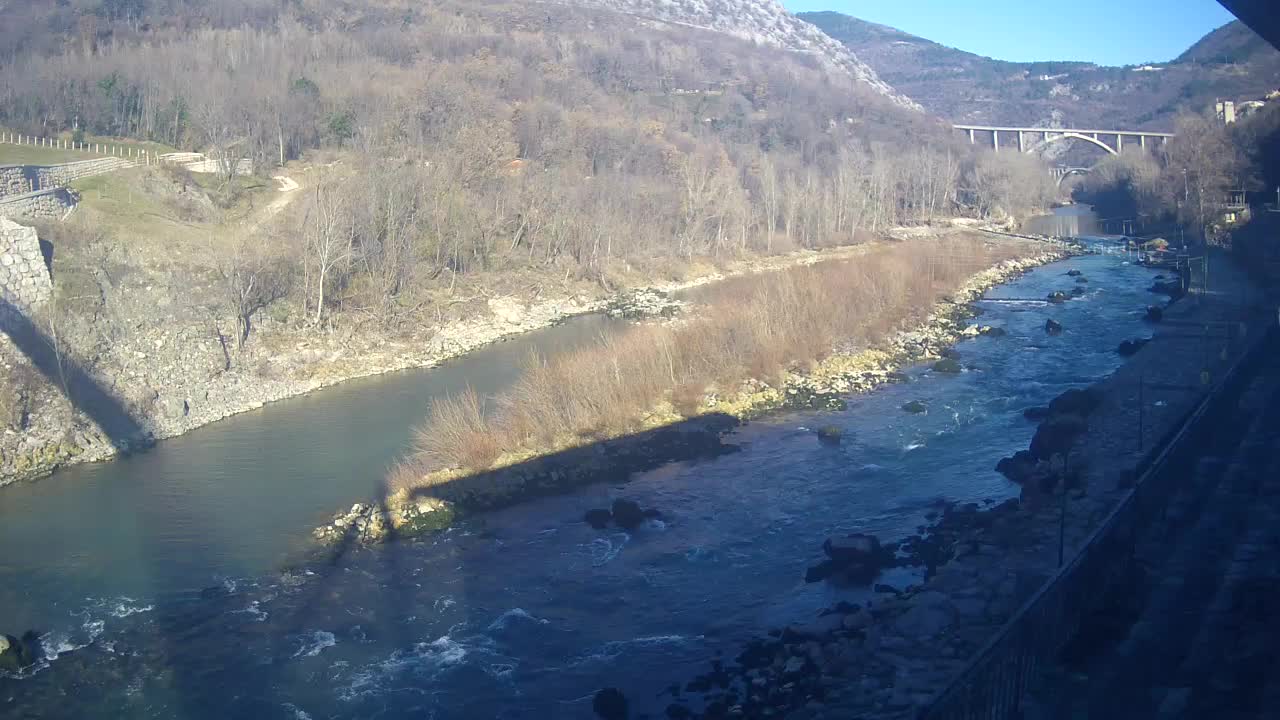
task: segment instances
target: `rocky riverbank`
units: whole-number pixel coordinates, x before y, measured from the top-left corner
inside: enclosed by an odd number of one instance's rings
[[[747,383],[740,394],[728,398],[709,397],[704,404],[706,415],[688,420],[655,414],[651,430],[576,447],[556,448],[511,459],[506,464],[475,474],[454,469],[436,472],[417,491],[399,490],[377,504],[363,504],[338,514],[314,532],[316,539],[329,544],[351,538],[372,543],[445,526],[460,515],[497,508],[527,498],[648,469],[665,462],[703,456],[720,446],[719,437],[740,421],[782,409],[843,408],[844,397],[899,379],[901,369],[927,359],[937,358],[962,337],[980,334],[990,329],[967,324],[977,312],[970,304],[990,288],[1008,281],[1037,266],[1061,259],[1074,250],[1049,247],[1034,257],[1005,261],[974,275],[953,294],[939,302],[918,328],[896,334],[880,347],[834,354],[809,373],[788,373],[779,388],[756,381]],[[423,510],[422,497],[437,500]],[[838,436],[825,441],[839,442]]]
[[[1154,338],[1133,354],[1116,373],[1086,390],[1069,391],[1054,401],[1032,446],[1037,456],[1056,443],[1072,449],[1067,483],[1050,468],[1034,464],[1022,481],[1022,497],[984,510],[975,505],[945,507],[937,523],[901,543],[898,552],[881,566],[905,564],[923,567],[923,583],[907,588],[887,588],[865,607],[843,604],[770,633],[746,646],[733,663],[713,662],[709,672],[674,690],[666,715],[671,718],[912,718],[948,684],[972,657],[1057,570],[1062,493],[1066,493],[1065,551],[1069,559],[1130,487],[1139,461],[1203,396],[1204,379],[1219,375],[1275,322],[1270,313],[1250,313],[1251,290],[1241,271],[1218,262],[1218,294],[1169,304]],[[1211,339],[1216,351],[1207,355],[1198,343],[1189,343],[1185,327],[1234,325],[1234,332]],[[1059,433],[1062,417],[1074,417],[1069,432]]]
[[[736,276],[859,256],[877,246],[873,243],[739,261],[719,267],[701,267],[689,278],[611,294],[603,291],[553,297],[504,295],[477,299],[475,309],[434,327],[402,334],[350,329],[326,332],[282,326],[268,317],[259,319],[254,341],[238,351],[230,339],[202,324],[136,322],[136,335],[121,338],[110,348],[114,356],[97,367],[120,366],[120,372],[90,371],[102,388],[119,400],[141,429],[132,437],[107,437],[86,415],[70,405],[59,389],[41,379],[8,338],[0,333],[0,369],[24,379],[13,393],[12,420],[0,436],[0,485],[42,477],[63,466],[103,460],[276,401],[312,392],[353,379],[409,369],[432,367],[492,343],[556,324],[576,315],[604,312],[626,317],[670,317],[683,304],[669,294]]]

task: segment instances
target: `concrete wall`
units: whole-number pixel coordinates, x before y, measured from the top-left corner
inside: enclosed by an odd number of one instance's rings
[[[0,198],[0,216],[19,217],[46,220],[61,220],[79,201],[74,192],[63,186],[24,194]]]
[[[52,295],[51,277],[43,256],[35,229],[18,224],[4,217],[0,217],[0,297],[15,310],[30,315],[48,303]],[[0,327],[8,326],[10,308],[0,308]]]

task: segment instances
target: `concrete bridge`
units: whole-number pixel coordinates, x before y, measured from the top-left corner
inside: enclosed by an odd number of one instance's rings
[[[1049,169],[1052,175],[1060,187],[1061,187],[1067,177],[1074,175],[1084,175],[1091,172],[1091,168],[1081,167],[1070,167],[1056,166]]]
[[[1135,143],[1144,150],[1150,144],[1162,144],[1175,135],[1168,133],[1142,131],[1059,128],[1011,127],[955,124],[954,128],[967,133],[971,144],[981,137],[984,143],[989,135],[992,148],[998,153],[1000,149],[1002,135],[1021,152],[1036,153],[1053,143],[1070,139],[1092,143],[1113,156],[1123,152],[1128,137],[1130,146]]]

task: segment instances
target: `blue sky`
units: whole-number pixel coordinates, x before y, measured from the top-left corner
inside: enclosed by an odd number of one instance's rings
[[[1080,60],[1109,65],[1119,65],[1171,60],[1211,30],[1235,18],[1214,0],[1078,0],[1054,4],[1022,0],[781,0],[791,12],[830,10],[887,25],[946,45],[982,55],[1010,61],[1056,60]]]

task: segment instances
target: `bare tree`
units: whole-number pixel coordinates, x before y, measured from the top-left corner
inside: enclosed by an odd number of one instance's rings
[[[346,272],[352,257],[356,230],[348,200],[340,184],[333,177],[324,177],[312,187],[305,212],[301,216],[300,230],[304,238],[306,275],[309,292],[314,299],[314,325],[320,325],[324,315],[327,288]]]
[[[224,294],[236,319],[237,326],[236,343],[238,348],[243,348],[250,336],[254,314],[287,295],[289,288],[289,276],[280,261],[271,255],[259,238],[242,235],[227,243],[210,246],[214,267],[220,278]]]

